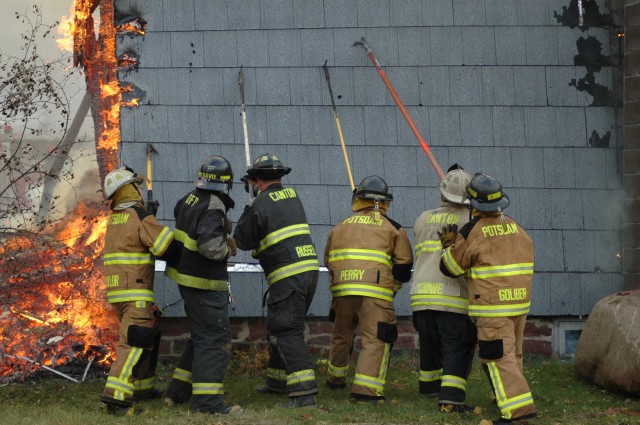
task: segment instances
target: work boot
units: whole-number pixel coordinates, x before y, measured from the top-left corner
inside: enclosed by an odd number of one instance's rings
[[[315,397],[312,393],[311,395],[307,395],[292,397],[290,397],[290,401],[286,403],[277,403],[275,406],[279,408],[290,409],[296,408],[300,408],[307,409],[316,407],[316,402]]]
[[[478,415],[482,415],[482,409],[478,406],[471,406],[463,404],[438,403],[438,411],[444,413],[473,413]]]
[[[217,414],[221,414],[230,415],[242,413],[243,409],[238,405],[234,405],[227,407],[223,407],[217,410],[209,409],[192,409],[191,411],[195,413]]]
[[[111,415],[122,416],[133,416],[141,413],[142,411],[141,409],[135,410],[133,406],[114,403],[103,401],[100,404],[100,408],[103,412]]]
[[[261,394],[277,394],[282,395],[286,394],[286,389],[282,389],[274,388],[264,384],[260,384],[255,387],[255,391]]]
[[[133,397],[133,401],[150,400],[161,398],[163,396],[163,392],[159,390],[155,389],[151,389],[151,390],[142,391],[138,391],[134,392]]]
[[[385,397],[377,397],[371,396],[355,395],[353,392],[351,395],[351,400],[357,404],[362,405],[380,405],[389,404]]]
[[[509,419],[501,418],[492,421],[486,420],[482,420],[479,425],[524,425],[528,424],[527,419],[531,419],[536,417],[538,413],[534,412],[534,413],[522,416],[523,417]]]
[[[337,383],[333,383],[328,380],[327,379],[326,384],[330,389],[342,389],[346,388],[346,383],[339,384]]]

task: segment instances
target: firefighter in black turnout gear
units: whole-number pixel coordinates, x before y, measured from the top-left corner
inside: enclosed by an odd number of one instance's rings
[[[233,414],[243,411],[239,406],[225,407],[223,381],[227,370],[229,359],[228,345],[231,339],[228,304],[229,300],[227,259],[236,253],[235,243],[228,236],[231,230],[231,223],[227,216],[228,210],[234,207],[234,202],[224,191],[229,191],[232,186],[233,173],[229,162],[221,156],[209,156],[203,163],[194,182],[195,189],[180,199],[173,210],[176,221],[175,239],[181,244],[181,253],[175,261],[168,261],[165,275],[178,283],[191,333],[191,337],[188,341],[166,391],[165,404],[169,406],[192,399],[192,412]]]
[[[266,295],[267,315],[266,323],[269,334],[269,359],[267,370],[266,385],[256,387],[257,392],[287,394],[291,401],[276,406],[283,407],[315,407],[315,395],[318,391],[314,369],[304,337],[304,320],[315,293],[318,277],[319,265],[303,206],[295,190],[281,186],[281,178],[290,172],[291,168],[285,167],[276,156],[266,153],[255,160],[246,177],[251,186],[258,186],[259,192],[252,204],[246,207],[236,226],[234,236],[239,249],[252,251],[253,257],[258,259],[265,273],[269,287]]]

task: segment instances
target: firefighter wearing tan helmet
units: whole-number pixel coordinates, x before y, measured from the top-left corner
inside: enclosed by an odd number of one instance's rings
[[[465,404],[467,380],[474,356],[477,336],[475,325],[468,316],[468,299],[467,286],[463,277],[453,278],[442,274],[439,267],[442,247],[439,237],[440,230],[445,224],[461,228],[469,221],[468,201],[465,194],[465,189],[471,179],[471,175],[462,169],[458,164],[454,164],[439,184],[441,206],[435,209],[425,211],[419,216],[414,225],[415,254],[416,258],[415,269],[411,286],[411,306],[413,313],[413,322],[419,336],[420,359],[419,392],[429,397],[439,397],[439,411],[448,413],[475,410]]]
[[[352,199],[352,210],[354,214],[338,223],[329,234],[324,253],[324,262],[330,273],[330,287],[332,298],[330,317],[334,322],[330,345],[327,383],[330,388],[344,388],[346,376],[356,330],[360,328],[362,343],[350,395],[359,403],[385,403],[384,392],[391,349],[398,335],[393,300],[402,284],[410,280],[413,261],[411,245],[405,230],[386,215],[389,204],[393,199],[386,182],[378,176],[371,176],[364,179],[354,191]]]
[[[536,416],[536,411],[531,393],[523,372],[522,344],[526,318],[530,308],[531,289],[534,267],[534,247],[531,239],[520,225],[502,211],[511,204],[499,181],[490,175],[477,172],[471,180],[466,190],[473,218],[457,232],[451,226],[443,227],[441,234],[441,241],[444,248],[440,266],[442,273],[454,278],[464,275],[468,284],[469,300],[469,314],[476,322],[478,334],[479,356],[483,367],[490,379],[501,417],[489,423],[499,425]]]
[[[117,314],[120,324],[118,344],[116,348],[116,359],[111,367],[101,399],[101,406],[107,413],[124,415],[133,413],[133,400],[156,397],[162,394],[154,389],[155,373],[160,336],[157,324],[155,302],[153,288],[155,264],[154,257],[166,259],[172,255],[175,247],[174,235],[170,228],[159,223],[156,218],[145,209],[139,185],[144,181],[129,168],[123,167],[110,172],[104,179],[104,192],[112,211],[107,224],[104,249],[104,271],[107,299]]]

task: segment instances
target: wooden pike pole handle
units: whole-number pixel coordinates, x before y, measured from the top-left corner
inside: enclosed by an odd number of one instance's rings
[[[351,188],[352,192],[355,190],[355,186],[353,177],[347,153],[344,139],[340,122],[335,103],[332,88],[330,81],[329,72],[327,66],[327,60],[323,66],[323,67],[328,88],[331,100],[333,112],[340,140],[345,163],[347,170]]]
[[[364,48],[369,58],[397,105],[401,112],[421,146],[433,168],[441,180],[444,178],[444,174],[439,164],[430,149],[405,107],[402,101],[391,84],[386,74],[379,64],[374,54],[366,43],[365,39],[363,36],[360,41],[355,42],[352,46],[360,45]]]

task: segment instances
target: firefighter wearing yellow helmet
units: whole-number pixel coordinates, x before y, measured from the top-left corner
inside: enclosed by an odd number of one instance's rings
[[[145,209],[139,185],[143,181],[129,168],[123,167],[110,172],[104,179],[104,194],[110,201],[111,213],[107,225],[104,250],[104,271],[107,299],[117,314],[120,324],[118,344],[116,348],[116,359],[111,367],[101,399],[103,408],[107,413],[122,415],[132,413],[134,400],[160,396],[159,392],[154,389],[155,373],[160,336],[157,324],[153,286],[155,266],[154,256],[166,260],[174,250],[174,236],[170,228],[159,223],[157,219]]]
[[[468,299],[467,286],[463,277],[451,277],[443,275],[439,268],[442,246],[438,234],[443,226],[462,227],[469,221],[468,201],[465,194],[465,189],[472,177],[457,164],[453,164],[439,185],[441,204],[438,208],[425,211],[419,216],[414,225],[415,257],[415,269],[411,286],[411,308],[413,312],[413,322],[419,336],[420,357],[419,392],[429,397],[438,397],[439,411],[444,412],[462,412],[474,409],[465,404],[467,381],[474,355],[477,335],[475,326],[468,316]]]
[[[493,421],[493,425],[499,425],[537,416],[533,398],[523,372],[522,346],[525,323],[530,308],[531,286],[534,269],[534,248],[532,240],[518,223],[503,213],[510,202],[499,181],[491,175],[476,173],[465,190],[472,212],[472,219],[456,235],[455,229],[443,228],[441,240],[445,249],[442,255],[440,267],[444,274],[453,277],[465,276],[468,285],[469,299],[469,314],[476,322],[478,334],[479,356],[483,367],[489,376],[501,417]]]
[[[403,283],[410,280],[413,261],[412,250],[406,231],[386,214],[389,203],[393,198],[385,181],[380,176],[371,176],[364,179],[354,191],[352,199],[352,215],[338,223],[330,232],[324,252],[324,262],[330,272],[330,288],[332,295],[331,315],[334,323],[330,344],[327,384],[331,388],[344,388],[355,332],[360,327],[362,344],[351,389],[351,396],[359,403],[384,403],[384,392],[391,349],[398,335],[393,300],[395,295]]]

